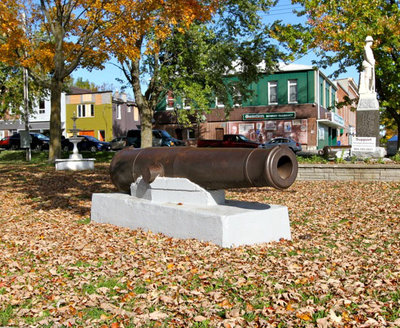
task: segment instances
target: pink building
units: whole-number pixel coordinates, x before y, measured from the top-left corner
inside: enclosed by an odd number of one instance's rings
[[[357,101],[359,97],[358,88],[355,82],[352,78],[343,78],[335,81],[337,88],[337,97],[336,102],[341,103],[347,99],[353,101],[341,107],[338,105],[337,112],[344,120],[345,128],[338,130],[337,141],[342,145],[352,145],[352,138],[355,134],[356,126],[356,113]]]

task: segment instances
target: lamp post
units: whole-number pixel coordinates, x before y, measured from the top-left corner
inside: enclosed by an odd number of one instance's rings
[[[26,67],[23,67],[23,85],[24,107],[24,117],[25,129],[28,140],[29,138],[29,98],[28,77],[28,71]],[[30,141],[27,148],[26,149],[26,161],[31,161],[31,152]],[[22,14],[23,22],[23,28],[25,34],[26,32],[26,18],[25,13]],[[24,52],[25,57],[27,57],[27,53],[25,49]]]

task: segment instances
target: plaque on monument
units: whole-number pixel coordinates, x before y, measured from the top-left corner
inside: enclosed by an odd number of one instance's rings
[[[376,147],[376,138],[374,137],[354,137],[352,141],[352,151],[367,151],[374,152]]]

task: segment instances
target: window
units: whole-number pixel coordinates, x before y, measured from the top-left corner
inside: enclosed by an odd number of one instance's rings
[[[84,117],[83,110],[83,106],[85,105],[78,105],[77,108],[77,117]]]
[[[325,106],[323,107],[327,108],[330,107],[330,99],[329,84],[327,83],[325,83]]]
[[[44,114],[45,112],[45,103],[44,99],[40,99],[39,102],[39,114]]]
[[[134,109],[133,113],[133,117],[134,121],[138,121],[139,119],[139,112],[137,107],[132,108]]]
[[[193,129],[187,129],[187,139],[192,140],[190,139],[195,139],[195,130]]]
[[[297,103],[297,80],[288,80],[288,102],[291,103]]]
[[[278,86],[278,82],[276,81],[271,81],[269,82],[268,83],[268,91],[269,99],[268,97],[269,103],[270,104],[276,104],[278,103],[277,90]]]
[[[186,109],[190,109],[191,107],[191,100],[188,98],[183,98],[183,108]]]
[[[236,107],[240,107],[242,103],[242,97],[240,91],[235,88],[234,93],[235,91],[233,99],[234,105]]]
[[[131,113],[132,107],[133,106],[128,106],[127,108],[127,112],[130,113]]]
[[[94,104],[79,104],[81,105],[77,105],[77,116],[78,118],[89,117],[94,117]]]
[[[217,98],[216,97],[215,104],[216,102],[216,107],[219,108],[220,108],[224,107],[224,103],[222,102]]]
[[[120,120],[121,118],[121,106],[119,103],[117,106],[116,117],[116,119]]]
[[[174,110],[175,104],[175,99],[173,97],[172,93],[168,93],[167,97],[166,98],[166,110]]]

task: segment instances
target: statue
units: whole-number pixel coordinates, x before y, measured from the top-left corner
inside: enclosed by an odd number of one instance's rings
[[[373,42],[373,38],[371,36],[367,36],[365,40],[366,44],[364,48],[364,59],[362,63],[363,70],[360,75],[359,93],[375,93],[375,61],[372,49],[371,48]]]

